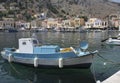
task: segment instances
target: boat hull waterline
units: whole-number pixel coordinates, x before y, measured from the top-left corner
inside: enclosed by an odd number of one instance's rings
[[[48,68],[89,68],[91,65],[93,60],[94,54],[98,51],[95,51],[91,53],[89,53],[83,56],[70,57],[62,58],[63,57],[56,58],[58,57],[54,58],[49,58],[51,57],[47,58],[43,57],[38,57],[42,55],[41,54],[35,55],[37,54],[31,54],[33,57],[23,57],[25,55],[29,55],[27,56],[31,55],[29,54],[19,53],[19,55],[23,55],[23,56],[17,56],[16,53],[12,53],[12,54],[5,52],[7,51],[2,51],[1,54],[2,57],[9,62],[19,63],[22,64],[27,65],[31,65],[35,67]]]

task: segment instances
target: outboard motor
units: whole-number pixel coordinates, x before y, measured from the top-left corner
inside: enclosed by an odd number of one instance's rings
[[[81,56],[79,55],[84,55],[87,49],[88,49],[88,45],[89,46],[87,41],[81,41],[80,44],[78,51],[78,55]]]
[[[85,52],[87,50],[88,46],[89,46],[87,41],[81,41],[80,44],[80,49]]]

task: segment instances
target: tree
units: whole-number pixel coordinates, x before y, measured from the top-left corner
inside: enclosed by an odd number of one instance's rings
[[[88,19],[88,17],[86,16],[79,16],[79,18],[83,18],[86,22]]]

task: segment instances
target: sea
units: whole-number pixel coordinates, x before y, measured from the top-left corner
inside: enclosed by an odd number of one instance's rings
[[[88,69],[84,69],[76,68],[78,69],[73,68],[69,69],[48,69],[36,68],[19,64],[14,63],[10,63],[6,61],[0,56],[0,83],[94,83],[98,80],[102,81],[106,79],[115,73],[120,69],[120,46],[113,46],[107,45],[103,42],[100,42],[103,40],[109,37],[110,36],[114,37],[118,35],[119,32],[117,31],[90,31],[88,32],[39,32],[35,33],[37,37],[41,44],[46,44],[50,45],[50,44],[54,45],[58,45],[61,47],[68,47],[72,46],[72,47],[76,48],[80,47],[80,42],[83,41],[87,41],[89,44],[89,48],[86,50],[93,51],[98,50],[98,54],[95,55],[91,67]],[[4,32],[0,32],[0,51],[1,51],[6,47],[11,47],[18,48],[18,39],[21,38],[26,37],[24,38],[31,37],[33,33],[34,32],[20,32],[14,33]]]

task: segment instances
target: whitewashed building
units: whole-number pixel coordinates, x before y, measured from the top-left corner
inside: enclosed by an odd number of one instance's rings
[[[104,21],[100,19],[96,18],[90,18],[85,24],[85,28],[104,28],[108,26],[108,25],[107,21]]]
[[[30,28],[30,23],[28,22],[23,21],[25,22],[22,21],[17,21],[15,24],[17,29],[30,29],[31,27]]]
[[[33,21],[29,24],[31,24],[31,29],[35,29],[38,28],[37,25],[36,21]]]

